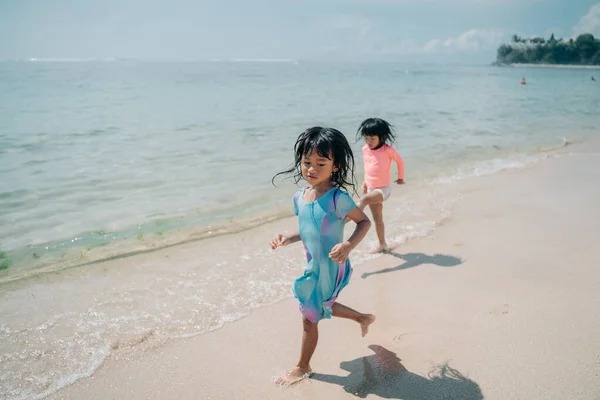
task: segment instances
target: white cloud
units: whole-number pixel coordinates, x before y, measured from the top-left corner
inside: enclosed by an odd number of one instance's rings
[[[472,29],[457,36],[443,39],[437,38],[430,40],[424,44],[411,39],[405,39],[392,43],[389,39],[381,40],[374,35],[370,35],[369,40],[364,41],[360,47],[354,49],[363,54],[386,55],[422,55],[445,54],[474,54],[482,52],[495,50],[498,45],[502,43],[505,36],[502,32],[494,30],[482,29]]]
[[[600,3],[599,3],[592,6],[589,10],[587,14],[581,18],[577,24],[573,28],[573,37],[583,33],[591,33],[595,36],[600,36]]]
[[[320,44],[316,49],[321,54],[377,56],[393,56],[418,55],[429,56],[437,54],[470,54],[474,55],[495,50],[505,37],[505,33],[492,29],[473,29],[466,31],[455,37],[435,38],[425,42],[409,37],[396,35],[392,30],[386,29],[375,20],[360,16],[348,14],[342,14],[324,20],[319,24],[318,37]]]
[[[433,39],[428,42],[422,47],[422,51],[426,53],[473,53],[484,50],[489,50],[494,48],[501,43],[504,36],[502,32],[494,30],[482,29],[473,29],[464,32],[458,36],[444,39]]]
[[[362,54],[393,55],[423,55],[446,54],[475,54],[482,52],[495,50],[498,45],[502,43],[505,36],[502,32],[494,30],[484,29],[472,29],[457,36],[444,39],[432,39],[424,44],[411,39],[406,39],[393,43],[386,42],[375,46],[373,42],[370,46],[361,48]]]

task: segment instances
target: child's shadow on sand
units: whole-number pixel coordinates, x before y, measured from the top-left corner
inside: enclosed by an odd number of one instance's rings
[[[372,345],[368,347],[376,354],[351,361],[341,362],[340,367],[349,372],[349,376],[340,376],[314,373],[310,379],[342,386],[345,391],[361,398],[365,398],[370,394],[389,399],[416,400],[482,400],[484,397],[478,384],[447,365],[437,367],[425,377],[410,372],[401,364],[401,360],[392,352],[379,345]]]
[[[385,254],[404,260],[405,262],[393,268],[388,268],[372,272],[363,273],[360,277],[364,279],[371,275],[373,275],[391,272],[412,268],[424,264],[432,264],[444,267],[453,267],[461,264],[464,261],[460,258],[448,255],[438,254],[434,254],[432,257],[423,253],[412,253],[402,254],[391,251],[386,251]]]

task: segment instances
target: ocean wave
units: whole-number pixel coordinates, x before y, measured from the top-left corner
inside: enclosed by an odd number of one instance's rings
[[[450,174],[445,174],[435,178],[431,182],[431,184],[446,184],[466,179],[485,176],[495,174],[505,170],[522,168],[528,165],[539,162],[558,150],[563,149],[576,142],[565,137],[560,137],[560,143],[543,146],[538,147],[535,152],[531,152],[520,154],[506,155],[502,157],[466,163]]]

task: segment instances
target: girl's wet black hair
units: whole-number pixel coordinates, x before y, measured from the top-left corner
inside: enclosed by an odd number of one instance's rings
[[[336,187],[346,190],[350,188],[355,192],[355,186],[354,167],[355,165],[353,152],[345,136],[336,129],[316,126],[308,129],[300,134],[294,146],[295,160],[292,167],[275,175],[272,180],[273,185],[276,178],[281,175],[292,175],[293,179],[296,184],[302,179],[301,164],[303,156],[310,155],[314,150],[320,156],[333,160],[334,165],[338,170],[332,173],[331,178],[332,184]]]
[[[368,118],[362,122],[358,129],[357,134],[357,141],[367,136],[377,136],[379,139],[379,146],[375,149],[379,148],[385,144],[390,145],[394,142],[395,138],[392,132],[393,126],[386,121],[380,118]]]

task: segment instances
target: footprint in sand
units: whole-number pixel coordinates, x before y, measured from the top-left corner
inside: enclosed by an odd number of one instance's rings
[[[393,337],[393,341],[399,342],[404,340],[407,335],[408,337],[408,334],[399,334]]]

